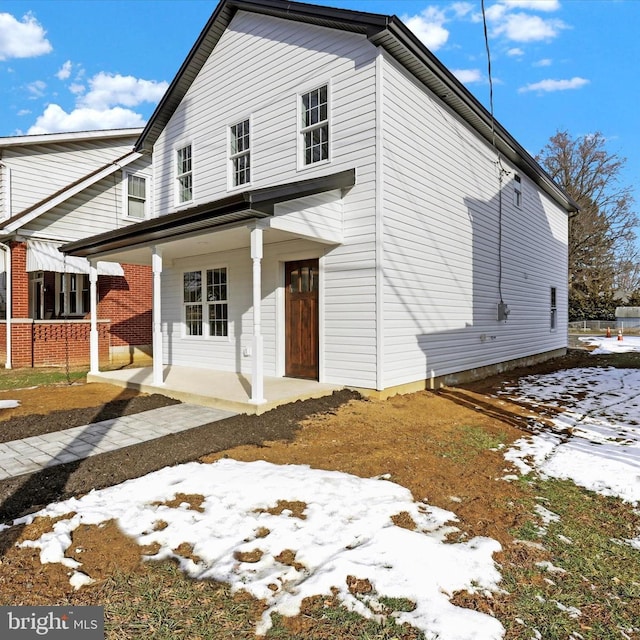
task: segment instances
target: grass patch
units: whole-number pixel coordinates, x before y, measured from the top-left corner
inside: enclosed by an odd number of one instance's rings
[[[640,553],[624,541],[640,535],[640,514],[629,505],[617,499],[604,497],[580,488],[569,481],[551,480],[536,480],[529,484],[532,519],[513,533],[522,539],[539,541],[547,551],[546,558],[540,561],[540,553],[524,557],[508,551],[503,568],[503,588],[509,592],[508,604],[499,617],[507,629],[506,639],[533,637],[535,633],[546,640],[576,638],[599,640],[640,637]],[[559,516],[559,520],[545,523],[532,509],[537,503]]]
[[[86,368],[76,368],[70,369],[68,375],[65,368],[26,368],[24,369],[0,369],[0,390],[22,389],[46,385],[63,384],[68,384],[78,382],[84,382],[88,371]]]
[[[158,640],[189,640],[214,638],[218,640],[255,640],[255,624],[264,609],[262,604],[243,592],[233,594],[227,585],[205,580],[193,580],[186,577],[174,562],[146,563],[138,573],[123,573],[110,577],[98,587],[79,592],[77,598],[83,601],[70,604],[99,604],[105,607],[105,640],[138,640],[143,637]],[[424,634],[407,625],[398,625],[391,616],[382,622],[364,618],[340,605],[335,598],[314,597],[304,601],[302,614],[291,619],[277,614],[272,615],[273,626],[265,636],[265,640],[334,640],[339,637],[354,640],[424,640]],[[410,610],[414,603],[391,599],[388,605],[398,605],[397,610]]]
[[[476,457],[479,453],[499,447],[505,440],[502,434],[495,434],[487,432],[483,427],[472,425],[462,425],[455,431],[456,435],[455,439],[444,441],[438,441],[434,443],[440,457],[449,458],[456,462],[467,462]]]

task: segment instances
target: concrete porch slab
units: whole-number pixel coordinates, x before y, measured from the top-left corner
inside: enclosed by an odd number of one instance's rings
[[[309,380],[279,377],[264,377],[264,389],[265,403],[257,405],[250,402],[251,385],[251,375],[180,366],[168,365],[164,367],[164,382],[162,386],[153,384],[152,367],[130,368],[100,372],[96,374],[88,374],[87,381],[105,383],[127,388],[132,388],[145,393],[157,393],[186,402],[247,414],[260,414],[278,406],[300,400],[330,395],[343,387]]]

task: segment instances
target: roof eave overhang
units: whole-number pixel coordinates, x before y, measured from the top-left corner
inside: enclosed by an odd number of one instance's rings
[[[368,39],[375,45],[381,47],[406,68],[441,100],[459,115],[488,142],[507,159],[526,174],[538,186],[568,212],[578,211],[579,206],[570,196],[561,189],[536,161],[453,75],[416,37],[407,27],[394,16],[384,28],[369,34]]]
[[[274,214],[276,204],[328,191],[349,189],[355,184],[356,176],[355,169],[350,169],[325,176],[238,193],[213,202],[186,209],[135,224],[127,227],[63,245],[60,249],[63,253],[89,258],[122,250],[164,243],[205,232],[269,217]]]

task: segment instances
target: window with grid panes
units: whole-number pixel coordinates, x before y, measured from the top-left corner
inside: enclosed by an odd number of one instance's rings
[[[178,188],[177,201],[180,203],[191,201],[193,197],[192,154],[192,146],[189,145],[177,150],[177,173],[176,175]]]
[[[309,165],[329,159],[329,131],[328,108],[328,86],[324,86],[301,95],[301,133],[304,165]]]
[[[250,125],[249,118],[230,127],[230,157],[232,169],[232,185],[237,186],[250,183]]]
[[[195,271],[185,272],[183,276],[183,295],[185,334],[189,336],[220,337],[228,336],[228,291],[227,268],[215,268],[202,271]]]

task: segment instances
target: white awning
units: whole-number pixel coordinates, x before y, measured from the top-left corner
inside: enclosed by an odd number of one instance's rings
[[[89,274],[90,264],[86,258],[73,256],[66,256],[57,249],[62,244],[36,240],[27,240],[27,253],[26,268],[27,272],[40,271],[46,271],[62,273],[72,273]],[[97,265],[98,275],[123,276],[124,272],[122,266],[116,262],[99,261]]]

